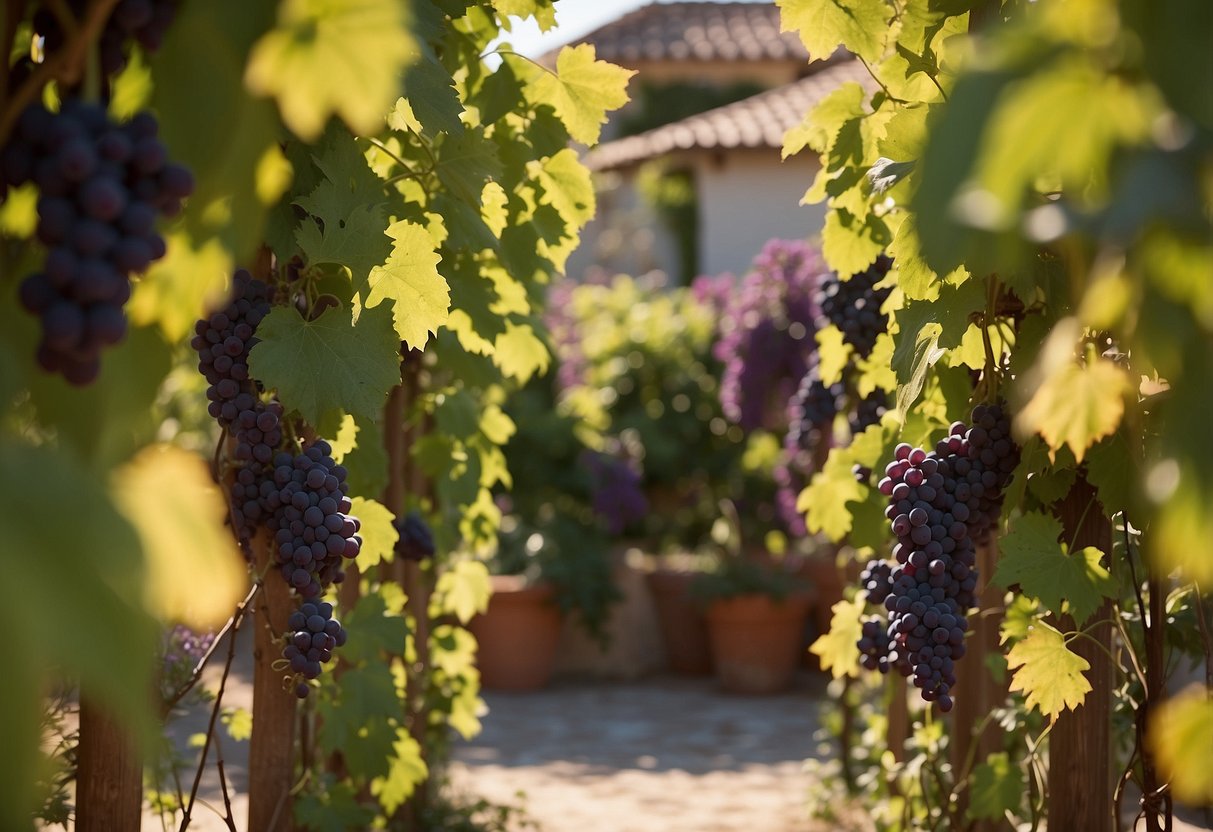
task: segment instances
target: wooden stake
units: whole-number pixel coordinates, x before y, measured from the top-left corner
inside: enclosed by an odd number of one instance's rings
[[[76,805],[76,832],[112,832],[116,830],[139,830],[141,822],[143,786],[140,755],[130,735],[106,711],[86,696],[81,696]]]
[[[974,767],[985,761],[989,754],[1001,750],[1001,736],[997,726],[990,724],[986,718],[993,710],[1004,703],[1007,695],[1007,681],[997,682],[985,663],[986,657],[1000,652],[999,629],[1004,616],[1004,592],[989,581],[997,563],[997,543],[993,536],[976,550],[977,567],[985,585],[979,601],[979,610],[970,620],[971,633],[967,641],[967,657],[957,671],[958,683],[954,693],[955,707],[952,713],[952,764],[957,777],[973,773],[965,768],[971,759]],[[986,820],[975,822],[970,832],[994,832],[1005,827],[1005,822]],[[959,815],[963,816],[968,804],[968,788],[959,792]]]
[[[1085,674],[1092,687],[1081,706],[1073,711],[1065,711],[1057,718],[1049,737],[1048,810],[1048,829],[1110,832],[1114,828],[1111,761],[1111,698],[1113,674],[1109,652],[1111,644],[1111,606],[1106,602],[1084,627],[1099,644],[1085,638],[1073,639],[1070,649],[1090,662],[1090,668]],[[1056,509],[1072,552],[1092,545],[1110,554],[1112,543],[1112,527],[1097,499],[1094,488],[1080,474],[1069,494]],[[1055,622],[1063,632],[1075,629],[1074,623],[1067,615]]]
[[[264,832],[290,832],[293,828],[293,807],[290,794],[294,780],[294,740],[297,700],[294,691],[284,689],[284,670],[273,670],[272,664],[281,656],[282,645],[273,640],[285,631],[293,602],[288,586],[275,567],[268,567],[270,555],[267,535],[263,532],[252,542],[259,573],[264,575],[264,587],[257,600],[254,621],[254,691],[252,731],[249,753],[249,829]]]

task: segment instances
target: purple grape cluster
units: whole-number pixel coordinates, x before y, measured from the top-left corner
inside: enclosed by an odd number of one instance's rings
[[[822,315],[819,327],[832,323],[842,332],[845,341],[851,345],[861,358],[869,355],[879,335],[887,330],[888,318],[880,309],[891,289],[876,287],[892,266],[892,259],[882,254],[871,267],[844,280],[832,273],[821,282],[815,301]]]
[[[361,549],[360,524],[357,518],[349,515],[352,505],[347,495],[346,469],[331,458],[331,445],[319,438],[302,453],[295,455],[280,451],[275,457],[272,477],[262,488],[264,507],[272,513],[271,527],[275,530],[277,560],[283,576],[299,595],[306,599],[316,598],[329,585],[344,580],[343,559],[356,557]]]
[[[180,0],[119,0],[107,21],[99,40],[98,47],[103,72],[107,75],[116,74],[126,66],[129,41],[134,40],[151,54],[158,50],[168,29],[175,18]],[[44,38],[44,48],[47,53],[54,53],[64,45],[66,38],[58,16],[48,8],[42,7],[35,12],[33,23],[35,33]],[[67,0],[66,7],[78,21],[83,20],[88,6],[87,0]]]
[[[1018,451],[1010,437],[1010,419],[1001,404],[976,406],[969,428],[957,421],[932,452],[899,444],[877,488],[890,500],[885,512],[897,541],[892,553],[896,562],[885,578],[882,568],[869,565],[864,582],[870,600],[888,612],[886,661],[882,664],[877,653],[882,642],[865,629],[859,645],[866,666],[891,667],[912,678],[926,702],[934,702],[945,713],[954,705],[949,692],[956,682],[954,665],[965,654],[966,613],[975,605],[977,581],[975,547],[988,536],[997,521],[1004,489],[1018,461]]]
[[[272,288],[254,278],[245,270],[237,270],[233,278],[231,299],[227,306],[198,321],[191,344],[199,358],[198,370],[207,380],[208,413],[235,439],[233,457],[240,465],[230,490],[231,522],[241,542],[251,541],[259,522],[268,519],[272,511],[265,502],[274,488],[268,477],[268,469],[284,440],[282,428],[283,407],[275,401],[263,402],[259,386],[249,373],[248,354],[257,341],[256,327],[269,312],[273,293]]]
[[[394,520],[393,524],[398,534],[394,550],[397,555],[407,560],[420,561],[435,554],[436,550],[432,529],[415,509]]]
[[[883,389],[875,389],[865,397],[858,399],[855,403],[853,411],[849,419],[849,425],[852,436],[861,433],[872,425],[879,423],[882,417],[888,410],[889,404],[888,395]]]
[[[347,633],[338,620],[333,617],[333,605],[326,602],[306,602],[288,618],[288,631],[283,656],[296,678],[295,693],[301,699],[306,698],[310,689],[307,680],[317,679],[321,672],[321,665],[330,661],[334,650],[346,643]]]
[[[27,276],[20,286],[20,300],[26,310],[40,318],[42,336],[36,357],[43,368],[78,386],[90,383],[99,373],[101,351],[125,338],[127,324],[122,308],[131,295],[130,275],[140,273],[165,254],[165,243],[154,227],[158,216],[174,216],[194,187],[193,175],[183,166],[169,162],[154,116],[144,113],[123,124],[112,123],[101,106],[68,98],[56,114],[39,105],[30,105],[19,118],[14,135],[0,153],[0,181],[7,187],[33,182],[39,190],[36,236],[48,249],[42,271]]]
[[[857,643],[860,654],[860,665],[866,669],[886,673],[889,665],[890,642],[885,620],[876,614],[862,619],[861,624],[861,636]]]
[[[814,334],[818,311],[813,299],[820,275],[827,271],[818,251],[804,242],[773,240],[766,245],[740,283],[721,326],[721,335],[714,348],[715,357],[725,365],[721,380],[721,402],[726,417],[747,432],[764,427],[782,428],[786,403],[809,368],[815,349]]]
[[[641,485],[641,475],[625,460],[606,453],[585,451],[579,459],[589,475],[591,503],[595,513],[604,522],[610,534],[619,535],[629,526],[645,517],[649,509],[649,504]]]
[[[789,451],[812,453],[827,436],[837,414],[847,409],[847,393],[845,384],[841,381],[827,386],[821,381],[815,356],[809,369],[801,380],[795,395],[788,401],[788,429],[785,445]]]

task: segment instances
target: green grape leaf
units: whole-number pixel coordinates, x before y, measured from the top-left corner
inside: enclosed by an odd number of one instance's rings
[[[1119,431],[1092,446],[1088,451],[1086,465],[1087,480],[1095,487],[1104,512],[1110,515],[1129,508],[1134,502],[1134,485],[1142,480],[1139,461],[1126,440],[1123,432]]]
[[[1068,445],[1078,462],[1082,461],[1089,447],[1100,439],[1114,433],[1124,412],[1125,397],[1132,389],[1126,371],[1108,360],[1098,359],[1082,365],[1070,360],[1049,368],[1046,376],[1018,417],[1018,426],[1027,432],[1038,433],[1053,451]]]
[[[338,460],[349,471],[347,481],[350,487],[350,493],[357,495],[380,495],[388,483],[388,461],[380,427],[377,422],[363,418],[351,419],[356,438],[356,444],[344,452]],[[343,433],[349,430],[343,421],[342,428]],[[342,434],[338,435],[338,439],[342,439]]]
[[[1010,686],[1011,691],[1021,691],[1025,694],[1027,708],[1036,708],[1053,720],[1065,709],[1075,709],[1081,705],[1091,685],[1082,673],[1091,667],[1087,660],[1069,650],[1063,634],[1043,621],[1038,621],[1030,627],[1027,635],[1010,649],[1007,655],[1008,667],[1014,670]]]
[[[549,0],[492,0],[492,5],[503,21],[503,28],[508,29],[508,17],[513,16],[523,18],[534,17],[540,31],[548,31],[556,25],[555,9]]]
[[[435,598],[438,615],[454,614],[462,624],[466,624],[478,613],[484,613],[487,609],[491,589],[488,570],[484,563],[471,560],[464,560],[456,563],[440,575],[435,587]]]
[[[536,373],[541,375],[546,372],[550,364],[551,357],[545,344],[537,335],[530,324],[516,324],[507,320],[505,332],[497,336],[494,342],[493,362],[507,378],[515,379],[524,384]]]
[[[845,339],[841,331],[832,323],[816,331],[815,337],[817,342],[818,372],[821,382],[828,387],[842,380],[844,372],[850,367],[853,349]]]
[[[354,665],[365,663],[372,665],[383,665],[382,656],[403,656],[408,629],[406,619],[390,611],[384,597],[378,593],[371,593],[359,598],[353,609],[342,612],[342,622],[349,635],[348,643],[341,648],[343,658]],[[379,711],[374,713],[385,713],[390,711]],[[342,689],[344,695],[344,679]]]
[[[456,197],[471,206],[478,207],[484,187],[487,182],[501,177],[503,169],[494,144],[486,140],[482,130],[470,130],[445,138],[439,150],[437,173],[440,181]]]
[[[480,123],[487,125],[494,124],[517,107],[519,102],[523,97],[523,88],[509,61],[503,61],[496,70],[487,76],[474,99],[480,110]]]
[[[1057,519],[1039,512],[1032,512],[1016,519],[1009,533],[1000,540],[1001,556],[993,579],[999,586],[1008,587],[1018,584],[1025,594],[1038,598],[1051,611],[1061,614],[1063,601],[1068,601],[1070,613],[1080,627],[1100,605],[1105,597],[1112,597],[1116,586],[1109,573],[1100,563],[1103,553],[1095,547],[1088,547],[1076,552],[1067,552],[1065,545],[1058,542],[1063,529]]]
[[[431,332],[436,332],[448,319],[450,304],[449,286],[437,269],[440,258],[427,231],[419,225],[400,220],[387,228],[386,234],[394,240],[393,250],[385,265],[374,268],[370,275],[366,306],[375,307],[385,300],[391,300],[395,330],[399,338],[414,349],[424,348]]]
[[[311,161],[321,175],[308,194],[297,199],[296,203],[310,213],[328,222],[339,223],[359,209],[382,206],[387,202],[382,181],[373,171],[351,135],[335,124],[325,135]]]
[[[442,434],[456,440],[465,440],[475,435],[478,430],[480,416],[475,398],[467,390],[455,390],[438,394],[434,411],[435,424]]]
[[[1207,805],[1213,802],[1213,771],[1208,764],[1209,749],[1213,747],[1213,701],[1202,686],[1194,685],[1183,692],[1158,704],[1151,714],[1147,735],[1147,742],[1163,775],[1178,799],[1190,805]]]
[[[1007,752],[996,752],[988,755],[985,762],[975,766],[967,816],[972,819],[982,819],[1001,820],[1007,812],[1016,810],[1019,806],[1026,787],[1024,771],[1017,765],[1012,764]]]
[[[397,727],[388,774],[371,780],[370,791],[379,801],[385,812],[390,815],[400,808],[412,794],[417,786],[428,778],[428,769],[419,744],[410,734],[406,726]]]
[[[602,125],[606,123],[606,113],[619,108],[628,101],[626,85],[635,72],[595,58],[595,48],[592,44],[585,43],[575,46],[566,46],[558,53],[555,73],[543,71],[537,75],[532,73],[533,80],[527,87],[528,100],[537,106],[545,104],[551,106],[566,126],[569,134],[576,141],[591,147],[598,142]]]
[[[409,68],[405,76],[404,85],[407,105],[421,127],[420,133],[431,140],[443,134],[449,138],[461,136],[466,128],[460,117],[463,108],[451,74],[427,46],[422,49],[420,60]]]
[[[850,601],[842,600],[837,602],[831,607],[832,613],[830,630],[818,638],[810,648],[810,652],[819,657],[822,670],[830,672],[834,679],[858,675],[860,656],[857,643],[862,633],[862,619],[865,603],[861,600]]]
[[[863,115],[866,93],[861,85],[853,81],[842,84],[819,102],[801,123],[789,129],[783,137],[782,155],[785,159],[808,147],[823,155],[827,153],[845,124]]]
[[[295,799],[295,821],[306,829],[367,829],[373,826],[377,813],[371,807],[360,802],[351,781],[335,781],[322,791],[305,791]],[[319,736],[325,737],[322,729]]]
[[[364,309],[355,323],[349,309],[332,307],[312,321],[305,320],[293,307],[277,307],[258,326],[260,342],[250,351],[249,362],[251,374],[268,388],[276,389],[286,408],[298,411],[306,421],[318,426],[327,418],[340,419],[343,412],[370,420],[375,419],[386,401],[388,391],[399,382],[398,341],[386,309]]]
[[[860,218],[843,209],[836,209],[827,213],[822,235],[822,253],[828,265],[841,275],[852,275],[862,271],[872,264],[888,245],[892,236],[884,220],[870,213]]]
[[[883,49],[883,35],[891,15],[891,7],[883,0],[775,0],[781,11],[781,32],[797,31],[812,60],[823,60],[831,56],[840,44],[871,63],[878,59]]]
[[[381,563],[393,560],[395,546],[399,536],[393,524],[394,516],[385,506],[374,500],[361,497],[352,497],[351,515],[358,518],[360,525],[359,533],[363,541],[356,563],[363,572]]]
[[[384,213],[382,206],[362,206],[340,219],[325,219],[323,225],[311,220],[305,220],[296,231],[296,241],[308,265],[328,264],[348,267],[355,285],[365,284],[372,269],[384,263],[392,249],[391,242],[383,233]]]
[[[257,94],[276,97],[284,121],[299,136],[309,142],[320,136],[331,114],[339,114],[354,131],[361,134],[375,134],[399,93],[399,81],[405,67],[418,51],[409,29],[405,5],[393,0],[350,0],[337,4],[316,0],[287,0],[279,5],[278,24],[254,45],[245,74],[246,84]]]

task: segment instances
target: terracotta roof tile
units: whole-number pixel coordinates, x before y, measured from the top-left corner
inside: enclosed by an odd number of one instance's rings
[[[858,60],[849,60],[823,69],[805,78],[727,105],[717,108],[632,136],[605,143],[587,153],[583,161],[593,170],[603,170],[627,166],[676,150],[727,148],[781,148],[783,135],[788,129],[802,121],[809,110],[843,83],[855,80],[871,90],[875,83]]]
[[[808,54],[799,38],[793,33],[780,33],[779,9],[772,3],[704,2],[651,3],[580,38],[577,42],[594,44],[599,59],[625,64],[661,60],[781,60],[808,62]],[[548,53],[540,61],[554,60],[554,53]]]

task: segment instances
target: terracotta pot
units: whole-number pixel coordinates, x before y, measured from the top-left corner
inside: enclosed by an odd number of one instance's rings
[[[654,597],[660,631],[664,642],[668,667],[673,672],[686,675],[707,675],[713,671],[704,607],[692,597],[690,589],[696,573],[672,570],[658,570],[647,575],[648,586]]]
[[[761,594],[749,594],[715,601],[708,607],[707,618],[711,649],[718,679],[725,690],[739,693],[760,694],[775,693],[789,688],[799,662],[805,623],[809,608],[809,597],[804,594],[790,596],[781,602]]]
[[[561,627],[562,614],[553,601],[553,588],[547,585],[525,585],[521,576],[492,576],[492,593],[487,612],[473,618],[468,627],[478,641],[477,661],[484,689],[515,691],[537,690],[546,686],[551,678]]]

